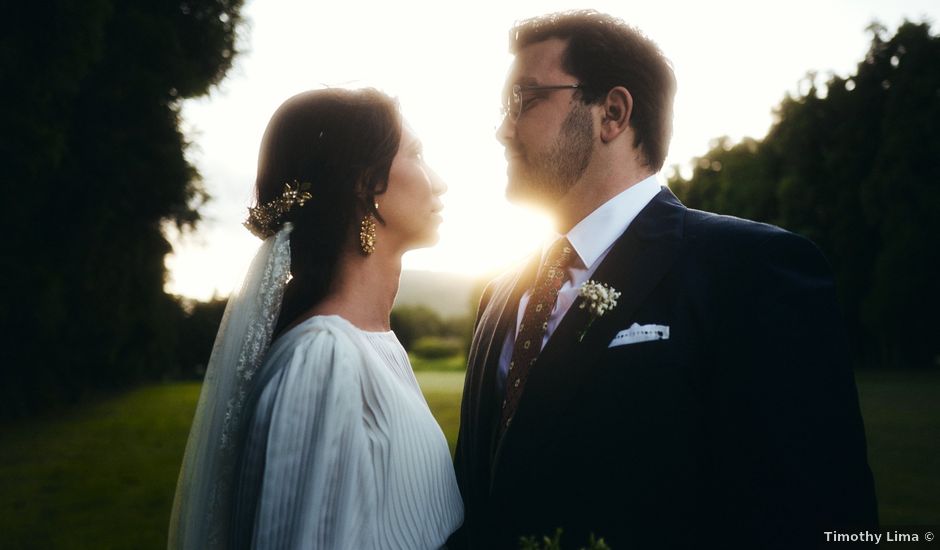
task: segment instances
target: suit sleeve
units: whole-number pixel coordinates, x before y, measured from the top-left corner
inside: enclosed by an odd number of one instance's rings
[[[877,525],[877,510],[871,473],[867,461],[865,436],[843,323],[836,299],[833,280],[826,260],[812,242],[787,232],[773,233],[745,258],[739,270],[729,278],[731,292],[721,310],[725,312],[713,329],[719,346],[715,359],[714,393],[717,414],[716,461],[723,473],[718,491],[727,491],[750,535],[761,548],[812,547],[827,529]]]
[[[447,540],[447,548],[451,550],[460,550],[469,548],[469,532],[475,519],[476,509],[475,503],[470,501],[469,494],[473,488],[469,487],[469,461],[466,456],[469,437],[467,434],[470,414],[469,410],[471,401],[470,390],[473,365],[469,363],[461,403],[460,427],[454,457],[454,466],[457,483],[464,501],[465,518],[463,525]],[[494,283],[490,282],[485,288],[482,294],[475,319],[473,330],[473,338],[469,358],[471,362],[477,356],[474,352],[477,342],[480,321],[492,295]]]

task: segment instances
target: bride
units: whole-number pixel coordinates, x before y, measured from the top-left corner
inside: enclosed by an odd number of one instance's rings
[[[439,548],[463,521],[463,510],[446,441],[423,398],[405,352],[389,327],[389,316],[398,287],[403,252],[436,243],[444,184],[423,161],[421,145],[391,98],[374,90],[329,89],[303,93],[286,101],[271,118],[263,138],[256,182],[257,207],[251,208],[246,227],[264,240],[239,292],[229,300],[212,353],[182,465],[169,530],[169,548],[295,548],[406,549]]]

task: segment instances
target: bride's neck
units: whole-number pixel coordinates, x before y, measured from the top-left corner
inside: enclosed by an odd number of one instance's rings
[[[344,318],[360,329],[368,331],[390,331],[390,314],[399,286],[401,271],[401,252],[377,250],[372,255],[364,256],[358,253],[345,254],[340,260],[333,287],[327,297],[313,308],[312,315],[338,315]]]

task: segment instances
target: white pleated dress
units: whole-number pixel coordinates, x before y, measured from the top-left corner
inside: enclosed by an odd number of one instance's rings
[[[251,524],[250,534],[241,530],[253,549],[439,549],[463,521],[463,508],[446,440],[421,393],[405,352],[393,332],[364,332],[339,316],[315,316],[290,329],[273,343],[257,376],[263,384],[250,420],[243,454],[235,523],[243,528]]]

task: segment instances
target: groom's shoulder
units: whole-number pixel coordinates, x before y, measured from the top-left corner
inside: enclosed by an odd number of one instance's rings
[[[786,239],[807,240],[802,237],[777,226],[765,223],[737,217],[692,209],[688,209],[685,221],[684,233],[686,237],[697,246],[703,246],[710,249],[737,249],[755,247],[771,241]]]
[[[499,288],[503,286],[510,285],[517,276],[519,272],[523,269],[522,266],[514,266],[505,270],[492,277],[487,283],[486,287],[490,289]]]
[[[805,237],[774,225],[736,217],[689,209],[685,221],[684,234],[688,244],[687,251],[694,257],[713,265],[735,266],[739,267],[767,262],[789,264],[811,263],[828,269],[828,261],[815,243]]]
[[[486,304],[493,295],[503,291],[507,292],[511,291],[518,279],[539,253],[533,252],[525,257],[523,260],[503,270],[496,275],[489,278],[484,286],[481,296],[481,303]]]
[[[502,286],[510,284],[509,281],[510,273],[503,273],[489,280],[488,280],[484,286],[479,298],[477,306],[476,323],[479,323],[481,316],[488,306],[492,298]]]
[[[526,273],[527,270],[536,266],[541,256],[541,248],[537,248],[528,251],[500,271],[490,281],[490,285],[514,284],[516,279],[520,276]]]

